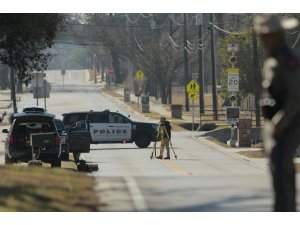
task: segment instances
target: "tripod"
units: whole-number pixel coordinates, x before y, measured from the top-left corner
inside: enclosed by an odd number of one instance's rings
[[[170,138],[165,126],[163,126],[164,130],[165,134],[166,133],[168,141],[169,139],[169,143],[171,147],[171,148],[176,159],[177,161],[177,156],[174,149]]]
[[[150,159],[153,159],[153,153],[156,158],[156,146],[159,135],[159,130],[157,133],[156,141],[155,139],[154,147],[150,156]]]

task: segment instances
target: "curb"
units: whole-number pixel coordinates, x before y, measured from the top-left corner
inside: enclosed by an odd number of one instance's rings
[[[266,158],[266,162],[263,166],[256,163],[255,162],[255,161],[250,158],[243,156],[242,155],[235,152],[231,152],[229,151],[233,148],[226,148],[217,144],[214,143],[208,140],[204,137],[198,137],[194,136],[193,138],[197,139],[198,141],[207,146],[217,151],[220,151],[235,158],[248,163],[258,168],[262,169],[266,171],[269,171],[269,166]]]

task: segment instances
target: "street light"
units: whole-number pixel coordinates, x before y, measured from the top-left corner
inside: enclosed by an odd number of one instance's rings
[[[239,48],[238,44],[227,44],[227,52],[231,52],[231,56],[230,56],[229,60],[231,64],[231,67],[234,68],[237,61],[237,57],[235,55],[236,51],[237,53]]]
[[[229,62],[231,63],[231,67],[232,69],[235,68],[235,64],[237,63],[237,58],[235,54],[237,51],[238,53],[239,48],[238,44],[234,44],[230,43],[231,44],[227,44],[227,52],[231,52],[231,57],[230,55]],[[235,93],[233,90],[232,93],[231,100],[232,106],[234,106],[234,102],[236,101]],[[228,76],[228,83],[229,81],[229,74]],[[236,74],[237,76],[239,75],[237,74]]]
[[[94,83],[97,83],[96,72],[96,62],[97,56],[95,52],[93,56],[94,56]]]

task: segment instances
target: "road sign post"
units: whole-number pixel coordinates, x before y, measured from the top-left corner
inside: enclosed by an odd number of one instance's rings
[[[64,68],[63,70],[62,68],[61,73],[63,80],[63,92],[64,90],[64,79],[66,74],[66,70]]]
[[[231,54],[230,58],[229,56],[229,62],[231,63],[231,67],[232,68],[228,69],[228,91],[232,92],[232,96],[235,96],[235,92],[239,91],[239,70],[235,68],[235,64],[237,63],[237,56],[234,54],[237,53],[239,49],[239,45],[234,43],[229,43],[231,44],[227,44],[227,52],[230,52]],[[231,106],[234,107],[234,101],[231,101]]]
[[[112,67],[109,67],[108,69],[108,73],[109,77],[108,75],[108,81],[109,85],[112,85],[113,81],[113,75],[114,71]],[[95,78],[96,76],[96,71],[95,73]],[[107,77],[106,78],[107,80]],[[96,78],[95,79],[96,81]]]
[[[232,68],[228,69],[228,91],[231,92],[238,92],[239,90],[239,69],[235,68]]]
[[[227,107],[226,110],[226,118],[225,118],[227,123],[231,126],[231,136],[230,140],[227,141],[227,144],[232,147],[236,147],[236,142],[237,142],[234,136],[235,126],[238,123],[240,115],[240,108],[238,107]]]
[[[236,99],[235,94],[235,93],[239,91],[239,69],[235,68],[229,68],[228,71],[228,91],[233,93],[231,98],[232,98]],[[235,106],[235,101],[233,100],[231,100],[231,105],[232,107]]]
[[[43,79],[43,86],[41,87],[35,86],[37,87],[33,87],[33,98],[36,98],[37,100],[37,107],[38,105],[38,99],[40,98],[44,98],[44,107],[46,110],[46,98],[49,98],[50,96],[51,84],[45,79]]]
[[[45,73],[39,72],[33,72],[35,73],[31,73],[32,81],[32,86],[34,91],[32,92],[35,93],[37,97],[38,95],[38,89],[43,87],[43,82],[44,78],[46,75]],[[37,98],[37,107],[38,105],[38,96]]]
[[[194,110],[195,112],[194,107],[195,109],[194,104],[194,99],[192,99],[192,131],[194,131]]]
[[[141,94],[141,86],[140,88],[141,84],[141,80],[145,79],[144,78],[144,72],[142,70],[138,70],[135,75],[135,77],[138,82],[138,86],[137,90],[138,88],[138,93],[134,94],[137,96],[138,106],[139,108],[139,103],[140,99],[139,98]]]
[[[192,101],[192,131],[194,131],[194,113],[195,109],[194,104],[194,100],[198,98],[198,95],[200,88],[199,84],[194,80],[192,80],[187,84],[186,89],[189,97]],[[199,116],[201,117],[201,115]],[[199,119],[201,120],[201,118]]]

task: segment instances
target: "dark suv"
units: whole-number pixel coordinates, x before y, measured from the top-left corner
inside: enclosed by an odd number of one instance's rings
[[[56,127],[54,123],[54,119],[55,115],[44,112],[28,112],[14,113],[11,125],[10,130],[4,129],[1,131],[8,134],[5,143],[5,164],[10,164],[18,162],[27,162],[33,158],[32,152],[36,153],[35,154],[34,158],[41,160],[44,162],[51,163],[51,167],[61,167],[61,161],[60,138]],[[37,145],[32,143],[37,143],[37,138],[40,144]]]

